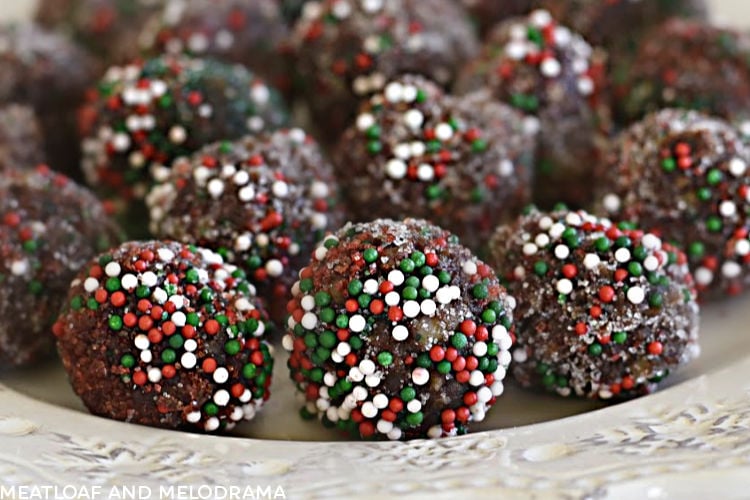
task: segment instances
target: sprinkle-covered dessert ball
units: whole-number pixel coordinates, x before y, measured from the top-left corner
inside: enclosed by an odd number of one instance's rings
[[[186,53],[199,57],[209,57],[228,62],[242,63],[278,86],[289,87],[292,83],[286,76],[286,60],[281,56],[290,29],[282,16],[278,0],[190,0],[189,2],[175,1],[168,3],[158,15],[154,16],[144,29],[141,38],[147,52],[158,54],[164,52],[175,54]]]
[[[537,118],[540,134],[538,168],[535,186],[535,200],[542,205],[550,205],[562,201],[581,206],[590,200],[590,178],[592,168],[605,140],[603,132],[608,129],[609,117],[603,82],[604,58],[577,34],[558,24],[547,11],[538,10],[525,17],[508,20],[497,26],[488,37],[480,57],[466,65],[456,88],[460,93],[487,86],[498,100],[511,105]]]
[[[83,110],[84,148],[83,167],[89,182],[98,188],[103,195],[114,198],[119,204],[117,212],[122,213],[127,206],[131,216],[144,208],[141,203],[153,181],[167,180],[172,160],[191,154],[204,145],[220,140],[230,140],[249,133],[258,133],[275,129],[285,123],[288,115],[280,97],[273,88],[241,66],[232,66],[209,59],[163,56],[142,63],[110,68],[99,84],[95,95]],[[144,228],[147,221],[142,215]]]
[[[359,222],[377,217],[398,218],[412,216],[427,219],[459,235],[470,248],[480,248],[499,222],[513,217],[530,201],[533,164],[536,142],[535,132],[529,128],[522,114],[504,104],[496,102],[488,92],[480,92],[459,98],[443,94],[438,86],[419,76],[404,76],[387,83],[384,89],[363,105],[353,125],[344,134],[337,148],[335,163],[351,217]]]
[[[28,168],[36,166],[44,161],[43,139],[40,126],[32,108],[22,105],[11,104],[7,106],[0,106],[0,171],[6,168]]]
[[[642,226],[658,231],[666,240],[676,242],[686,250],[701,298],[705,299],[737,294],[750,285],[750,154],[750,150],[733,127],[722,120],[688,110],[668,109],[650,115],[623,132],[615,142],[609,155],[598,171],[596,203],[599,211],[614,218],[637,222]]]
[[[35,18],[43,26],[59,30],[69,35],[84,47],[106,66],[114,64],[123,64],[139,56],[146,43],[141,38],[142,29],[148,25],[149,20],[160,13],[165,6],[171,3],[177,5],[173,0],[39,0]]]
[[[359,100],[381,90],[388,80],[404,73],[421,74],[444,86],[451,84],[461,63],[477,53],[477,40],[464,10],[452,0],[325,0],[308,3],[296,27],[292,43],[297,59],[296,66],[303,87],[301,91],[307,100],[322,138],[329,143],[336,141],[355,116]]]
[[[84,52],[63,37],[30,24],[0,26],[0,104],[16,103],[27,105],[33,108],[42,126],[46,158],[54,162],[55,168],[80,179],[80,151],[76,123],[76,111],[83,101],[86,89],[94,76],[94,65]]]
[[[213,144],[199,151],[191,158],[176,161],[168,179],[154,188],[148,197],[153,235],[199,245],[218,251],[227,261],[247,270],[249,280],[258,287],[260,295],[268,299],[274,320],[281,322],[286,314],[285,306],[291,285],[296,281],[298,271],[307,261],[311,252],[329,229],[339,227],[343,218],[337,202],[337,189],[331,168],[313,139],[300,129],[292,129],[260,137],[248,136],[238,141]]]
[[[251,420],[268,397],[273,362],[268,344],[262,339],[265,329],[264,314],[256,303],[253,286],[247,282],[242,271],[223,262],[221,256],[208,250],[173,242],[129,242],[92,260],[71,284],[65,306],[53,329],[61,358],[74,390],[92,413],[117,420],[166,428],[209,432],[229,430],[242,420]]]
[[[107,217],[101,205],[92,194],[69,179],[44,167],[26,170],[6,169],[0,176],[0,285],[0,366],[4,367],[28,364],[52,352],[53,338],[50,329],[59,311],[71,280],[89,258],[119,242],[119,230]]]
[[[750,119],[750,66],[748,59],[750,52],[750,35],[695,21],[673,19],[653,29],[641,40],[638,51],[624,84],[617,87],[618,119],[626,124],[665,107],[678,107],[698,110],[736,122]]]
[[[556,211],[551,213],[531,212],[512,225],[499,227],[491,242],[491,262],[507,280],[509,292],[516,297],[517,344],[513,353],[513,375],[523,386],[547,389],[560,395],[604,399],[633,397],[651,392],[669,372],[697,356],[698,309],[693,281],[688,269],[686,256],[653,234],[643,232],[625,224],[616,225],[583,212]]]
[[[701,0],[536,0],[537,6],[548,10],[555,18],[560,20],[572,29],[582,34],[589,43],[604,47],[613,55],[620,55],[620,51],[629,51],[637,44],[644,31],[673,16],[692,16],[701,17],[706,15],[706,2]]]
[[[526,14],[533,9],[539,0],[458,0],[468,11],[482,34],[489,32],[493,26],[502,20],[512,17]]]
[[[291,354],[288,365],[303,402],[302,415],[362,438],[387,439],[435,438],[466,433],[471,423],[482,421],[489,408],[503,392],[503,379],[511,358],[509,350],[513,342],[512,313],[515,301],[500,286],[491,268],[472,255],[452,234],[422,220],[408,219],[402,222],[382,220],[361,224],[349,224],[327,239],[314,251],[312,262],[300,271],[300,279],[293,289],[294,297],[289,303],[290,319],[283,345]]]

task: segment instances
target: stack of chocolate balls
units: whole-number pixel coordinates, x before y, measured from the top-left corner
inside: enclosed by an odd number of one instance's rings
[[[708,25],[703,1],[473,0],[133,0],[40,0],[34,24],[0,27],[0,338],[0,359],[8,366],[28,364],[47,357],[55,343],[74,390],[93,414],[157,427],[202,432],[225,432],[256,415],[270,395],[274,357],[286,363],[306,417],[362,439],[438,438],[466,433],[500,401],[507,372],[522,386],[568,397],[619,400],[651,393],[668,374],[698,356],[698,303],[741,293],[750,286],[750,125],[750,44],[746,34]],[[89,183],[90,190],[39,162]],[[30,328],[21,334],[15,326],[19,318]]]

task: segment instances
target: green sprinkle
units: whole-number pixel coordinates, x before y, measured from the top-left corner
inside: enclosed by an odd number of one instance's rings
[[[123,367],[127,368],[131,368],[136,365],[135,364],[135,359],[133,355],[129,354],[126,354],[121,357],[120,363]]]
[[[181,335],[177,334],[175,334],[170,337],[168,342],[171,347],[175,349],[180,349],[184,344],[184,339]]]
[[[185,277],[186,281],[193,284],[198,282],[199,280],[199,274],[197,270],[193,268],[186,270]]]
[[[319,339],[319,343],[323,346],[330,349],[336,345],[338,340],[335,334],[331,330],[326,330],[320,334]]]
[[[673,172],[676,168],[676,163],[674,159],[670,157],[671,158],[666,158],[662,161],[661,165],[663,170],[667,172]]]
[[[374,248],[368,248],[364,250],[363,255],[364,260],[368,263],[373,263],[378,257],[378,251]]]
[[[331,301],[331,295],[324,291],[320,291],[315,294],[314,299],[317,306],[322,307],[327,306]]]
[[[303,292],[308,292],[312,290],[313,286],[313,280],[309,278],[305,278],[300,281],[300,290]]]
[[[348,291],[350,295],[354,297],[358,295],[362,292],[363,288],[363,284],[360,280],[356,279],[354,279],[349,283],[348,287]]]
[[[250,363],[243,365],[242,373],[243,377],[247,379],[251,379],[256,376],[257,369],[256,365],[251,363]]]
[[[534,272],[539,276],[543,276],[547,273],[548,269],[548,265],[543,261],[537,261],[534,265]]]
[[[416,397],[416,392],[414,388],[410,387],[404,387],[400,392],[401,399],[405,402],[407,402],[407,403],[412,400]]]
[[[177,357],[175,351],[171,349],[166,349],[162,352],[161,357],[162,361],[166,363],[170,363],[170,364],[175,362]]]
[[[450,373],[452,366],[450,362],[445,360],[438,362],[437,369],[438,373],[445,375],[446,374]]]
[[[711,232],[720,232],[723,226],[722,222],[720,218],[716,216],[709,216],[706,221],[706,228]]]
[[[83,306],[83,300],[81,296],[75,296],[70,302],[70,306],[72,310],[76,311],[80,310]]]
[[[238,354],[241,349],[241,345],[239,341],[235,340],[230,340],[224,344],[224,349],[226,353],[232,356]]]
[[[119,290],[120,288],[121,282],[119,278],[115,277],[111,277],[107,279],[105,283],[105,287],[108,292],[114,292]]]
[[[385,351],[380,353],[377,357],[378,363],[382,366],[386,367],[391,365],[393,361],[393,355],[389,352]]]
[[[452,335],[451,340],[451,345],[457,349],[463,349],[468,343],[468,339],[463,333],[457,332]]]
[[[410,258],[414,263],[416,267],[421,267],[425,265],[426,263],[426,258],[425,254],[420,251],[415,251],[411,254]]]
[[[489,293],[488,287],[483,283],[477,283],[472,289],[472,294],[474,298],[479,299],[484,299],[488,297]]]
[[[637,277],[641,276],[643,270],[641,264],[635,261],[633,261],[629,263],[628,268],[629,273],[634,276]]]
[[[610,249],[610,240],[606,237],[602,236],[596,240],[595,245],[596,249],[601,252],[604,252]]]
[[[420,410],[420,412],[412,413],[408,413],[405,419],[407,423],[411,426],[416,426],[421,424],[423,420],[423,414]]]
[[[213,416],[217,414],[218,412],[218,407],[215,403],[211,402],[207,402],[204,406],[203,409],[207,416]]]
[[[112,315],[114,316],[110,316],[108,322],[110,329],[117,331],[118,331],[122,328],[123,324],[122,319],[120,316]]]
[[[401,271],[405,273],[409,273],[413,272],[415,268],[415,264],[412,260],[407,258],[407,259],[402,260],[399,265]]]
[[[723,179],[723,175],[721,171],[717,169],[711,169],[707,174],[706,178],[709,185],[715,185],[720,183]]]
[[[597,343],[594,343],[590,345],[589,344],[588,351],[592,356],[598,356],[602,354],[602,347],[601,345]]]
[[[488,324],[494,324],[497,318],[497,314],[491,309],[485,309],[482,313],[481,317],[484,322]]]
[[[417,289],[411,286],[408,286],[402,290],[402,297],[407,300],[413,300],[417,299],[418,295],[418,293]]]
[[[38,246],[37,242],[34,240],[28,240],[23,243],[23,247],[26,252],[31,253],[35,252],[37,250]]]
[[[696,242],[689,243],[688,248],[688,253],[691,257],[698,258],[702,257],[705,252],[705,248],[702,242]]]
[[[619,344],[623,344],[626,342],[627,338],[627,333],[623,331],[620,331],[613,334],[612,339],[615,343]]]

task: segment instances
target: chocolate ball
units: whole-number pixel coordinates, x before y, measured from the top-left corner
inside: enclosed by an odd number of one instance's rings
[[[46,167],[25,170],[5,169],[0,176],[0,285],[0,365],[5,368],[31,363],[50,354],[54,343],[50,329],[62,305],[71,280],[85,262],[98,253],[119,241],[120,233],[117,227],[110,221],[98,200],[89,192],[64,176],[53,172]]]
[[[460,93],[487,86],[499,102],[507,103],[536,118],[540,132],[539,155],[534,197],[539,205],[550,206],[560,201],[583,206],[590,200],[591,192],[589,179],[595,162],[606,142],[605,132],[609,130],[609,111],[605,91],[604,74],[604,57],[576,33],[558,24],[547,11],[537,10],[525,17],[510,19],[498,25],[488,37],[479,58],[468,63],[463,69],[456,89]]]
[[[343,215],[337,202],[337,186],[333,179],[332,169],[313,139],[300,129],[279,131],[263,137],[246,137],[237,141],[219,143],[205,147],[190,158],[177,160],[167,180],[155,186],[147,199],[150,210],[152,231],[156,236],[211,248],[219,253],[229,262],[245,270],[249,279],[258,287],[260,295],[268,299],[274,321],[283,321],[290,288],[297,279],[297,272],[307,261],[311,252],[329,229],[337,228],[343,221]]]
[[[274,130],[287,121],[286,109],[277,92],[264,81],[239,65],[229,65],[212,60],[175,56],[164,56],[127,66],[110,68],[99,84],[96,94],[83,110],[84,156],[83,167],[89,181],[102,195],[116,201],[117,213],[129,215],[130,230],[142,235],[147,225],[143,199],[153,182],[167,179],[173,159],[191,154],[208,143],[238,138],[246,134]]]
[[[653,234],[638,230],[629,224],[616,225],[582,211],[533,212],[513,224],[499,227],[491,242],[491,263],[507,281],[508,290],[516,297],[517,344],[513,353],[513,374],[522,386],[548,390],[563,396],[575,396],[598,399],[627,398],[649,393],[672,371],[697,356],[698,308],[693,280],[689,272],[685,255]]]
[[[750,35],[696,21],[673,19],[649,31],[640,42],[636,57],[628,70],[625,82],[617,88],[618,119],[625,124],[641,118],[646,114],[667,107],[695,109],[736,122],[750,120],[750,66],[748,62],[750,51]]]
[[[459,235],[470,248],[480,248],[499,222],[513,218],[530,201],[534,154],[536,147],[535,133],[529,130],[523,115],[510,107],[495,101],[487,91],[459,98],[444,94],[437,85],[421,77],[407,75],[388,82],[382,93],[376,94],[363,105],[355,122],[343,135],[335,154],[335,165],[351,217],[360,222],[376,217],[397,218],[412,216],[427,219]]]
[[[91,412],[100,416],[140,424],[166,428],[209,432],[229,430],[238,422],[251,419],[269,396],[273,360],[268,346],[262,338],[265,330],[265,316],[255,299],[253,286],[247,282],[243,271],[224,263],[220,256],[208,250],[171,242],[129,242],[91,260],[72,283],[62,312],[54,326],[58,349],[74,390]]]
[[[43,139],[40,125],[32,108],[24,105],[12,104],[0,107],[0,171],[9,168],[30,168],[36,166],[44,161]]]
[[[387,80],[404,73],[421,74],[444,86],[451,84],[461,63],[477,53],[477,40],[463,10],[451,0],[383,0],[359,2],[325,0],[319,3],[311,3],[296,26],[291,42],[297,58],[296,66],[302,86],[301,93],[306,98],[322,139],[326,143],[334,143],[356,115],[359,100],[381,90]]]
[[[32,107],[40,122],[43,132],[45,156],[56,168],[70,176],[81,179],[79,162],[81,155],[76,123],[76,111],[84,100],[85,91],[95,74],[94,64],[82,50],[60,35],[46,31],[33,24],[0,26],[0,104],[18,103]]]
[[[186,53],[196,57],[210,57],[223,61],[243,64],[271,82],[279,88],[289,89],[291,85],[286,65],[287,61],[283,56],[289,28],[282,15],[278,0],[192,0],[188,2],[170,2],[147,23],[140,37],[146,53],[157,55],[161,53],[181,54]]]
[[[502,380],[508,366],[513,335],[512,314],[515,301],[500,286],[492,270],[457,242],[457,237],[423,220],[407,219],[402,222],[383,220],[345,226],[315,249],[311,263],[301,271],[289,305],[290,317],[283,345],[291,354],[288,364],[292,378],[306,403],[301,413],[357,437],[377,439],[404,439],[449,436],[466,433],[471,423],[483,420],[489,408],[503,392]]]
[[[105,66],[116,64],[124,64],[138,57],[146,46],[140,36],[143,28],[169,4],[174,3],[170,0],[39,0],[34,18],[43,26],[64,32],[83,46]]]
[[[649,115],[620,134],[598,171],[596,205],[599,212],[615,218],[637,222],[643,227],[658,231],[664,239],[678,244],[686,250],[701,298],[709,299],[738,294],[750,285],[750,218],[750,171],[750,150],[737,131],[725,121],[691,110],[667,109]]]

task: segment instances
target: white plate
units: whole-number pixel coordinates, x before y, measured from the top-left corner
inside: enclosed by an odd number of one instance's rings
[[[159,498],[159,485],[172,484],[203,489],[184,490],[185,498],[219,498],[230,485],[255,488],[255,496],[280,487],[291,497],[416,494],[443,497],[475,495],[524,495],[588,497],[683,498],[710,494],[714,499],[746,496],[750,464],[750,296],[704,307],[702,329],[702,358],[668,378],[667,387],[654,395],[593,411],[592,403],[526,392],[511,386],[491,411],[481,431],[463,437],[429,441],[370,443],[336,442],[337,435],[299,417],[282,354],[278,358],[271,402],[257,419],[240,427],[236,437],[203,436],[131,425],[87,415],[69,387],[61,367],[57,364],[0,375],[0,485],[22,484],[85,488],[134,486]]]

